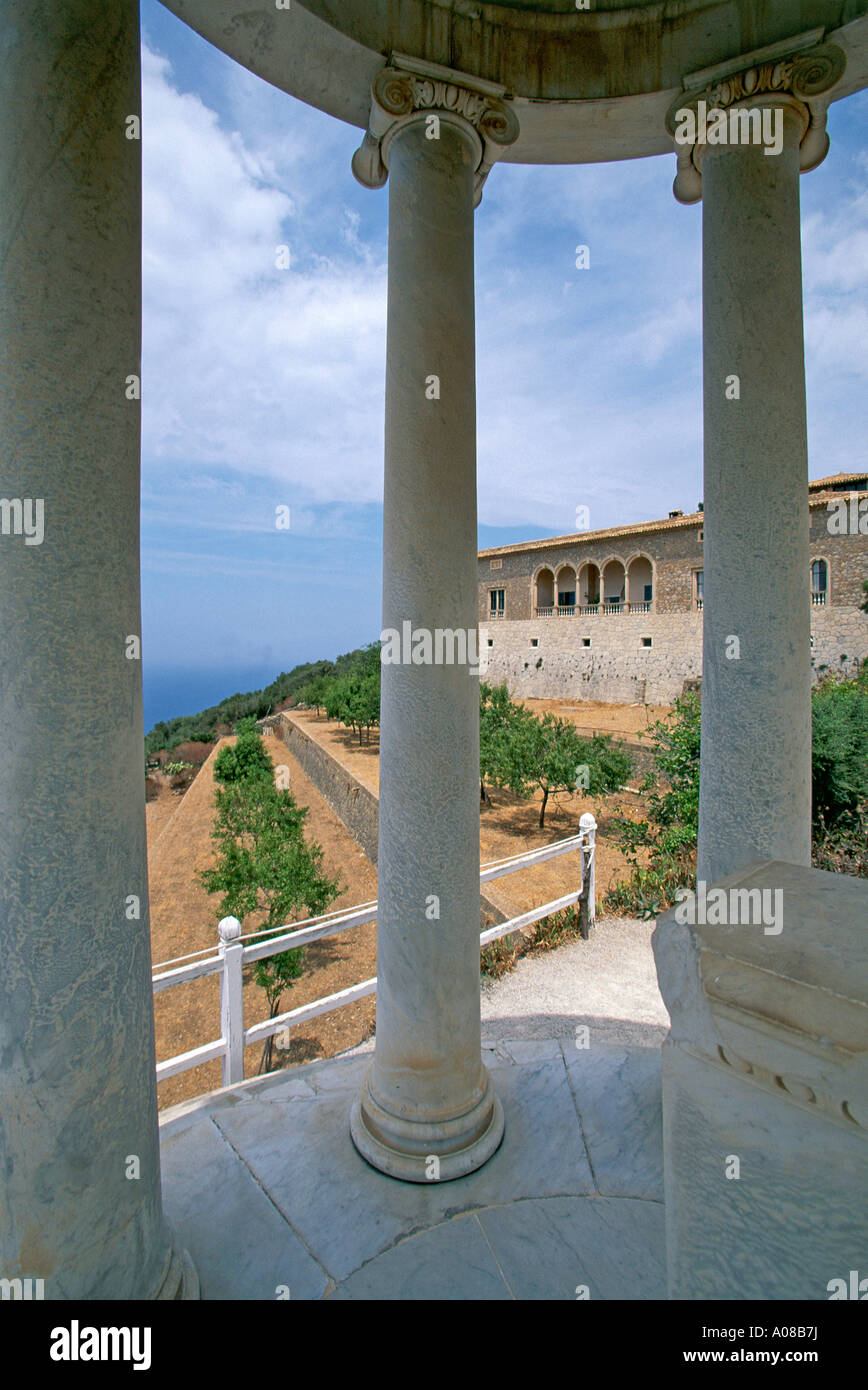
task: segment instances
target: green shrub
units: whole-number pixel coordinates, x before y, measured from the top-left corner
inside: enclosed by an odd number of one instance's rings
[[[676,700],[672,716],[651,726],[651,743],[654,768],[642,784],[649,793],[647,821],[619,820],[613,823],[615,838],[631,866],[628,877],[612,886],[603,900],[612,911],[653,917],[673,904],[676,888],[695,885],[698,826],[701,704],[698,695],[692,692]],[[868,853],[868,660],[853,677],[830,673],[812,691],[812,727],[813,863],[817,867],[866,877]]]
[[[263,743],[253,718],[244,718],[237,725],[237,737],[234,745],[228,745],[221,749],[214,762],[214,778],[225,787],[236,783],[271,779],[273,775],[273,762]]]
[[[536,922],[528,934],[520,932],[500,938],[483,947],[481,951],[481,973],[495,979],[512,970],[520,958],[542,953],[581,938],[581,932],[578,905],[573,905]]]
[[[242,922],[250,913],[266,916],[254,941],[262,939],[263,933],[286,924],[291,914],[302,907],[312,916],[323,912],[340,892],[337,882],[322,871],[323,851],[317,843],[305,841],[304,831],[307,809],[296,805],[289,791],[275,787],[273,763],[251,721],[241,721],[236,746],[223,750],[215,762],[215,777],[219,784],[215,799],[216,814],[211,835],[217,845],[215,865],[199,874],[208,893],[222,895],[216,916],[234,915]],[[252,977],[265,992],[271,1019],[277,1015],[282,995],[302,973],[303,948],[294,948],[255,962]],[[267,1038],[259,1069],[270,1070],[274,1037]],[[220,762],[223,752],[235,753],[240,747],[241,757]]]
[[[511,701],[505,684],[492,688],[483,683],[480,688],[480,752],[481,796],[485,799],[484,784],[486,779],[493,785],[505,787],[522,799],[530,798],[537,790],[543,792],[538,825],[543,829],[549,796],[575,792],[581,769],[587,769],[587,775],[580,785],[591,794],[603,794],[622,785],[632,770],[633,760],[626,750],[614,744],[610,735],[598,735],[589,740],[581,737],[572,722],[547,713],[539,718],[526,708]]]
[[[844,817],[853,815],[861,803],[868,799],[868,660],[856,675],[845,679],[828,675],[812,693],[812,788],[814,821],[832,827]]]
[[[828,871],[848,874],[859,877],[868,878],[868,802],[863,802],[853,813],[845,815],[834,827],[827,827],[822,819],[814,828],[812,852],[812,862],[815,867]]]

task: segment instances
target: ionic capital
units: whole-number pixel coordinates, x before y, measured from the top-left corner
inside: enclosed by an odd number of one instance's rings
[[[439,65],[393,53],[389,65],[378,73],[372,85],[371,114],[363,142],[352,158],[353,173],[359,182],[370,188],[382,187],[388,178],[388,147],[396,133],[406,125],[433,118],[460,125],[471,138],[477,152],[475,173],[476,205],[480,202],[484,180],[504,148],[512,144],[518,136],[519,126],[515,112],[504,98],[507,89]]]
[[[682,94],[670,105],[665,124],[677,145],[678,165],[672,192],[681,203],[695,203],[702,198],[702,158],[708,146],[736,143],[764,143],[772,156],[779,151],[768,148],[764,111],[789,110],[800,120],[800,171],[814,169],[824,159],[830,145],[825,121],[832,88],[842,79],[846,60],[844,52],[834,44],[820,43],[824,30],[813,30],[803,35],[686,76]]]

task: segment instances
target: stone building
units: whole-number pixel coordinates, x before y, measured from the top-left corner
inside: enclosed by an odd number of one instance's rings
[[[665,519],[486,549],[479,552],[478,596],[481,650],[487,654],[489,680],[506,680],[513,695],[669,703],[701,675],[704,586],[704,510],[693,512],[671,511]],[[848,670],[868,656],[868,614],[862,613],[863,583],[868,577],[868,476],[864,473],[840,473],[809,483],[810,543],[811,658],[815,679],[828,669]]]

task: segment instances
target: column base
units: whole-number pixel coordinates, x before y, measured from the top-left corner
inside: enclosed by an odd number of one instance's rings
[[[200,1297],[200,1288],[198,1275],[192,1260],[186,1249],[171,1246],[167,1261],[157,1285],[149,1297],[149,1301],[198,1301]]]
[[[364,1082],[361,1094],[352,1107],[350,1122],[351,1137],[357,1150],[370,1165],[387,1175],[401,1180],[420,1183],[443,1182],[463,1177],[484,1165],[499,1147],[504,1133],[503,1108],[486,1075],[485,1094],[466,1114],[446,1122],[402,1119],[384,1108],[371,1093],[369,1076]]]

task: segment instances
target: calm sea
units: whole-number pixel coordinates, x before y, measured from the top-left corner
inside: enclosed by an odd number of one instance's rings
[[[218,703],[228,696],[261,688],[271,682],[280,673],[271,667],[255,667],[236,670],[225,668],[186,670],[153,668],[145,664],[143,671],[144,729],[146,733],[159,721],[194,714]]]

